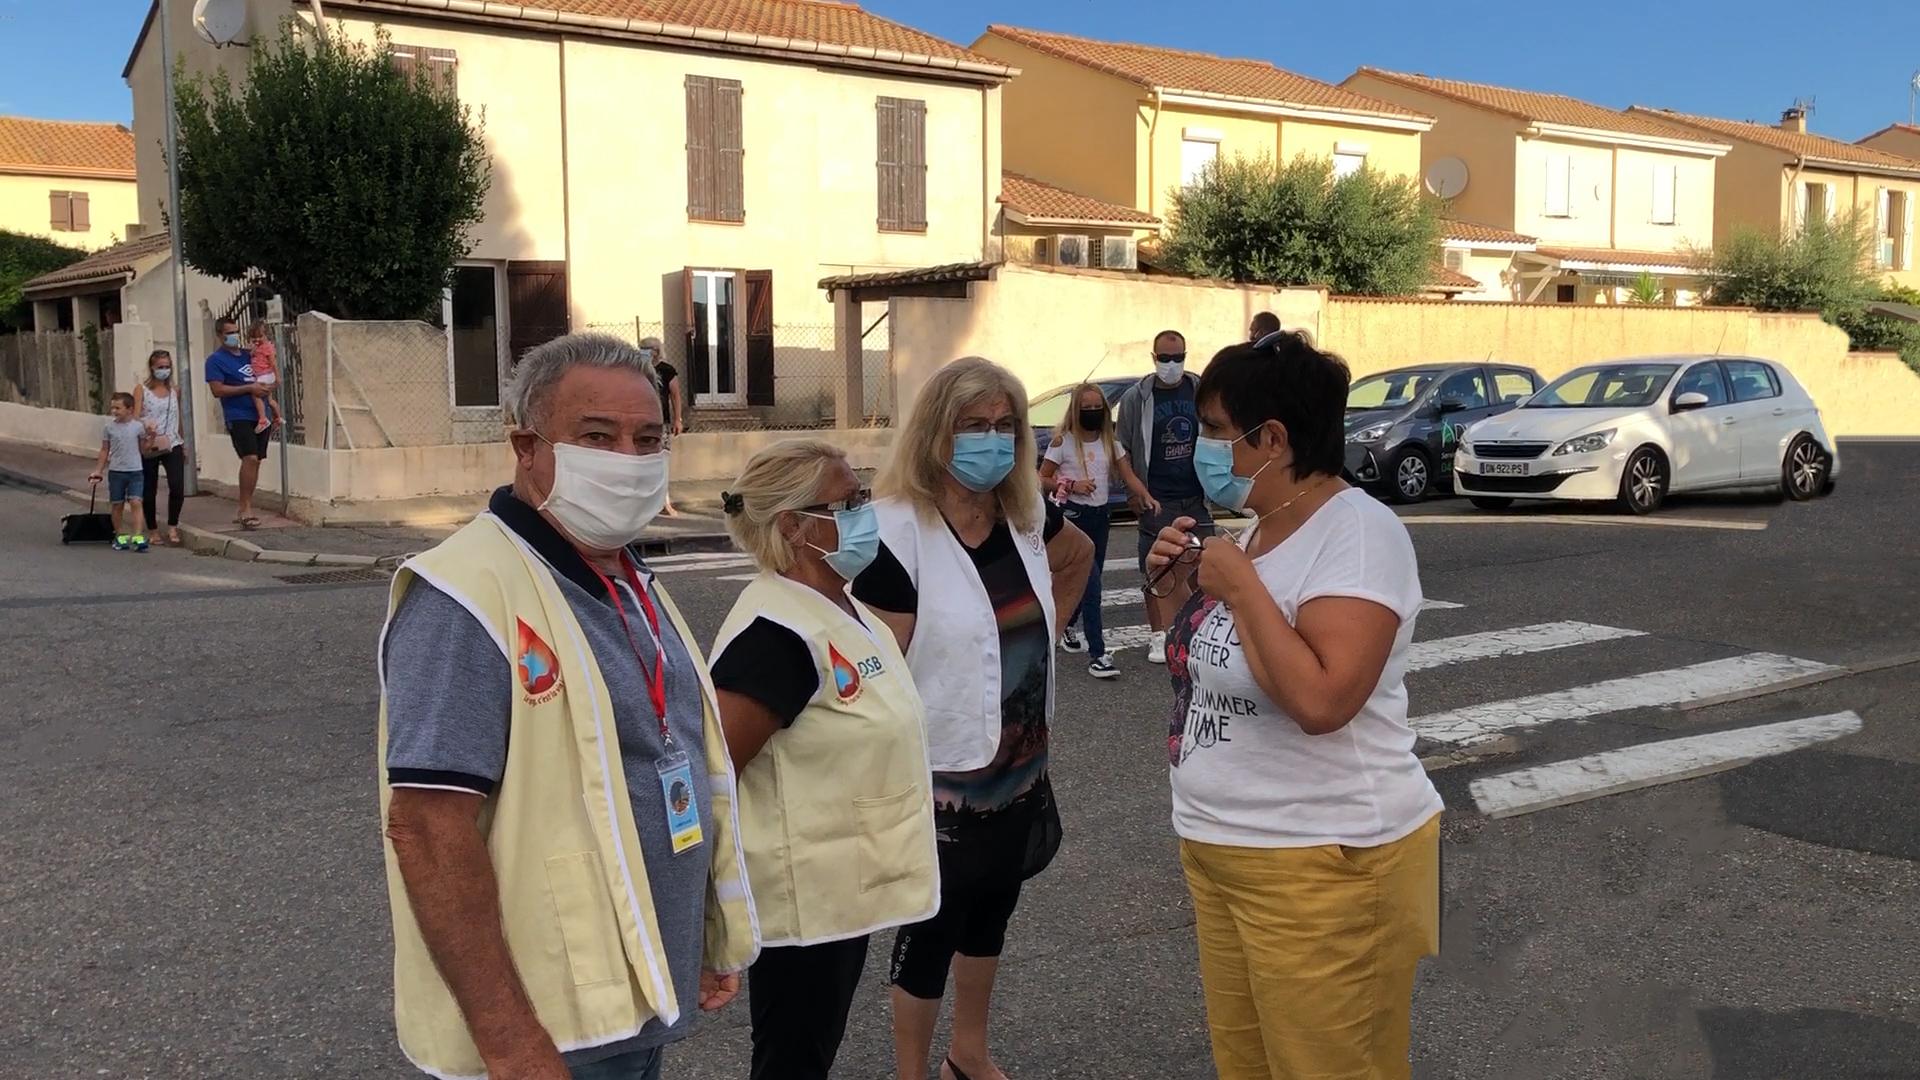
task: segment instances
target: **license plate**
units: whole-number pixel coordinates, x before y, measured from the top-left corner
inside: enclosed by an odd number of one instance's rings
[[[1480,467],[1481,475],[1494,476],[1526,476],[1530,473],[1527,463],[1503,463],[1481,462]]]

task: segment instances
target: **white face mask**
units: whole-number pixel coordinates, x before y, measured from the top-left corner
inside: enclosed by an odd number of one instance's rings
[[[552,447],[554,458],[554,479],[551,491],[538,509],[548,511],[577,542],[600,551],[622,548],[636,540],[663,508],[667,497],[667,454],[631,455],[565,443],[556,443],[539,436]]]

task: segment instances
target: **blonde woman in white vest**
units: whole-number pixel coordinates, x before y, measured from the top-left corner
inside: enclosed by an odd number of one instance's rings
[[[881,552],[854,583],[854,594],[893,627],[925,705],[939,854],[941,908],[933,918],[898,931],[891,964],[897,1069],[900,1080],[922,1080],[950,967],[956,984],[952,1043],[941,1067],[942,1080],[1005,1080],[989,1051],[987,1020],[998,960],[1022,884],[1048,865],[1060,842],[1059,817],[1048,776],[1048,748],[1054,696],[1053,646],[1088,581],[1093,545],[1041,495],[1024,388],[1010,372],[982,358],[963,358],[928,379],[896,439],[893,457],[879,479]]]
[[[743,846],[764,948],[746,980],[752,1026],[751,1080],[828,1080],[874,932],[927,919],[938,907],[938,873],[922,705],[906,662],[887,625],[849,594],[848,583],[873,561],[880,541],[873,507],[840,449],[818,440],[789,440],[755,454],[723,500],[729,533],[762,571],[742,592],[714,642],[712,673],[729,751],[740,778]]]

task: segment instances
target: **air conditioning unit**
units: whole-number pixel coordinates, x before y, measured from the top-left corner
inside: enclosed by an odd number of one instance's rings
[[[1080,267],[1087,267],[1091,265],[1088,236],[1061,234],[1053,237],[1053,242],[1050,246],[1051,261],[1054,265]]]
[[[1130,237],[1104,237],[1092,247],[1093,267],[1111,270],[1137,270],[1136,241]]]
[[[1443,253],[1444,265],[1447,270],[1457,272],[1464,272],[1466,261],[1466,252],[1459,248],[1446,248]]]

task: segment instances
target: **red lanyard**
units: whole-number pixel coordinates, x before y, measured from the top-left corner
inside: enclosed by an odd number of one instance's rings
[[[596,567],[592,567],[612,600],[636,659],[648,676],[648,694],[659,721],[663,740],[670,745],[671,737],[667,721],[664,670],[664,650],[657,613],[634,568],[623,553],[621,557],[622,573],[642,607],[655,649],[654,661],[650,672],[633,637],[617,585]]]

